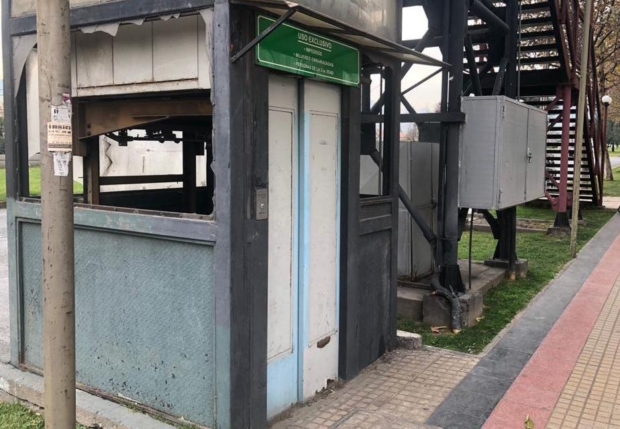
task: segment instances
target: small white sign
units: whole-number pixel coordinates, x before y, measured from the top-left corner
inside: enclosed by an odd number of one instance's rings
[[[56,122],[52,121],[47,124],[47,147],[49,152],[72,152],[72,130],[71,123],[61,122]]]

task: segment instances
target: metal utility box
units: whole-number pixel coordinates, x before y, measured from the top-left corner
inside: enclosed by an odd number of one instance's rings
[[[466,208],[499,210],[544,197],[546,131],[547,127],[547,112],[502,96],[485,96],[483,97],[465,97],[462,102],[463,110],[466,115],[466,122],[461,129],[459,158],[459,206]]]

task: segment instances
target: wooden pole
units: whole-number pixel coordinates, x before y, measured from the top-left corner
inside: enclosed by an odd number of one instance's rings
[[[590,33],[592,10],[592,0],[585,0],[585,12],[583,38],[583,45],[581,54],[579,95],[577,115],[577,129],[575,139],[576,144],[574,162],[573,197],[570,248],[571,254],[573,258],[577,256],[577,244],[578,222],[580,203],[580,183],[582,152],[584,128],[584,121],[586,105],[586,89],[588,77],[588,69],[590,42]]]
[[[69,0],[36,0],[40,114],[42,236],[44,368],[44,400],[45,428],[50,429],[76,429],[75,380],[75,333],[74,278],[73,178],[71,160],[63,173],[57,165],[61,151],[65,159],[71,159],[71,145],[65,143],[72,138],[58,132],[58,128],[70,127],[71,106],[70,101],[71,82],[70,51],[70,11]]]

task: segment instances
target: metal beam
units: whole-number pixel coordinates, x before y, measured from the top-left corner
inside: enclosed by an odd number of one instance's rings
[[[465,122],[465,114],[461,112],[445,112],[443,113],[427,113],[405,114],[400,114],[401,123],[422,123],[426,122],[433,123],[451,123],[460,124]],[[362,124],[384,123],[384,116],[375,114],[362,114]]]
[[[405,95],[409,92],[426,82],[438,74],[443,70],[439,69],[434,72],[430,74],[426,77],[408,88],[402,91],[402,95],[404,96]]]
[[[441,258],[440,264],[441,270],[441,283],[446,289],[461,292],[465,291],[458,264],[458,242],[459,230],[458,219],[459,209],[458,205],[459,149],[460,127],[457,123],[443,124],[440,154],[440,159],[444,160],[440,167],[441,187],[443,191],[439,202],[442,207],[441,213],[442,217],[438,220],[442,225],[439,242]],[[449,25],[447,29],[449,36],[449,42],[444,52],[451,66],[447,94],[447,112],[455,115],[461,112],[461,101],[463,86],[463,51],[467,17],[467,0],[452,0],[444,4],[449,6]],[[441,107],[446,110],[446,105]]]
[[[293,15],[297,12],[298,8],[297,7],[293,7],[282,15],[275,21],[266,29],[257,36],[249,43],[243,47],[240,51],[231,58],[231,63],[235,63],[249,51],[268,36]]]
[[[479,0],[473,0],[470,5],[470,11],[487,23],[490,28],[496,29],[500,31],[504,34],[508,34],[511,28],[499,17],[494,13],[484,4]]]
[[[482,95],[482,90],[479,73],[476,64],[475,55],[470,35],[466,35],[465,40],[465,50],[468,63],[469,73],[474,91],[475,95],[480,96]]]
[[[494,95],[499,95],[501,91],[508,63],[508,59],[505,57],[503,57],[500,63],[498,74],[496,76],[494,85],[492,93]]]

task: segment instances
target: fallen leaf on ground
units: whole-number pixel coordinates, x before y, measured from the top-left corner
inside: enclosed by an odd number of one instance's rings
[[[535,426],[533,421],[531,420],[529,415],[528,415],[525,421],[525,429],[535,429]]]
[[[440,326],[434,327],[436,326],[431,326],[431,328],[430,328],[432,333],[439,333],[443,330],[447,329],[447,326]]]

